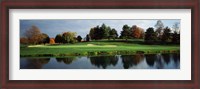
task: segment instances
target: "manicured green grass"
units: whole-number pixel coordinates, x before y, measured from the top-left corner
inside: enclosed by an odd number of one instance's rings
[[[127,54],[144,53],[164,53],[179,52],[180,48],[180,46],[178,45],[149,45],[141,44],[144,42],[141,40],[139,40],[123,41],[120,40],[112,41],[111,41],[104,40],[100,41],[84,42],[72,44],[63,44],[45,45],[38,45],[20,46],[20,55],[21,57],[26,56],[69,56],[88,55],[110,55],[123,54]]]

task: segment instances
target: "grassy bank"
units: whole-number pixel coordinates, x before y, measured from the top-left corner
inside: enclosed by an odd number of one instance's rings
[[[105,41],[100,41],[84,42],[72,44],[63,44],[45,45],[31,45],[25,46],[21,45],[20,48],[20,56],[23,57],[32,56],[30,57],[38,56],[36,57],[43,56],[71,56],[88,55],[114,55],[118,54],[123,55],[127,54],[144,53],[146,54],[151,53],[176,53],[180,51],[180,46],[178,45],[149,45],[143,44],[143,42],[142,40],[138,40],[124,41],[111,41],[103,40]]]

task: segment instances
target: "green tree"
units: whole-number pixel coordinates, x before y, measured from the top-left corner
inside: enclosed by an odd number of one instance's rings
[[[110,31],[112,30],[110,26],[107,26],[106,31],[106,38],[109,39],[110,35]]]
[[[100,36],[99,34],[100,38],[101,39],[105,39],[109,38],[109,31],[112,29],[108,26],[107,26],[103,23],[100,28]]]
[[[144,38],[145,42],[145,43],[150,44],[155,44],[155,43],[157,40],[156,32],[153,31],[155,30],[151,27],[147,29],[145,33],[145,40]]]
[[[163,29],[165,30],[164,31],[162,37],[162,43],[168,43],[172,42],[172,36],[171,29],[167,27]]]
[[[65,43],[75,43],[76,41],[75,37],[76,39],[76,33],[74,32],[64,32],[62,35],[62,42]]]
[[[81,42],[82,38],[80,35],[78,36],[77,37],[78,42]]]
[[[92,40],[96,40],[95,37],[96,39],[95,32],[96,29],[95,28],[91,28],[89,34]]]
[[[174,44],[180,44],[180,33],[179,35],[176,31],[175,33],[174,31],[172,41]]]
[[[104,23],[100,26],[102,27],[97,26],[93,28],[90,29],[89,35],[93,41],[94,40],[105,39],[109,38],[109,33],[111,30],[111,29],[108,25],[107,27]]]
[[[128,25],[124,25],[121,32],[121,37],[122,39],[126,39],[127,42],[127,39],[131,38],[131,31],[129,26]]]
[[[118,35],[117,31],[113,28],[113,29],[109,31],[109,38],[112,38],[114,41],[118,36]]]
[[[100,28],[101,27],[97,26],[95,27],[90,29],[90,33],[89,34],[92,40],[97,40],[102,39],[102,35],[103,33]]]
[[[177,23],[174,23],[173,27],[172,27],[174,31],[172,41],[174,44],[180,44],[180,23],[176,22]]]
[[[88,33],[86,36],[86,40],[88,43],[91,39],[90,35]]]
[[[62,43],[62,35],[61,34],[57,34],[55,38],[55,42],[58,43]]]
[[[102,35],[101,39],[105,39],[108,38],[109,34],[107,27],[107,26],[103,23],[100,29],[101,29]]]

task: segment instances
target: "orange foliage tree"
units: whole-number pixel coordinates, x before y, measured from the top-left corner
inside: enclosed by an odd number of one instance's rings
[[[54,38],[50,38],[50,42],[48,43],[52,44],[55,44],[55,39]]]
[[[23,44],[28,44],[28,39],[24,37],[21,37],[20,39],[20,43]]]
[[[138,27],[136,25],[132,26],[131,30],[132,28],[132,37],[138,39],[144,38],[144,30],[142,28]]]

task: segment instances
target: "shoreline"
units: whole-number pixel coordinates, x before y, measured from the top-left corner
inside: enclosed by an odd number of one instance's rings
[[[76,56],[106,56],[121,55],[129,55],[144,54],[159,54],[157,53],[164,54],[176,53],[180,54],[180,50],[161,50],[145,51],[137,51],[127,50],[129,51],[125,50],[127,51],[97,51],[99,52],[91,51],[79,53],[68,53],[62,54],[64,53],[56,54],[44,54],[46,53],[42,54],[38,54],[22,55],[20,53],[20,57],[61,57]]]

